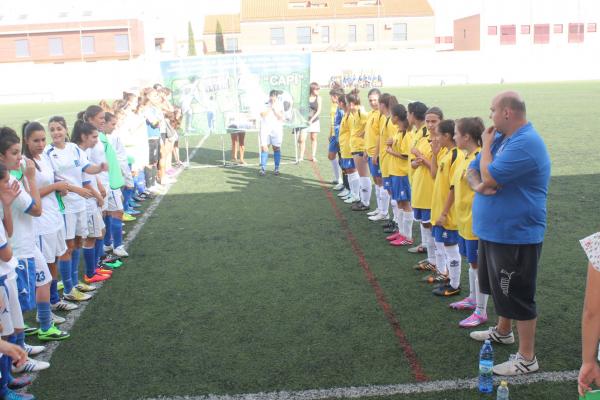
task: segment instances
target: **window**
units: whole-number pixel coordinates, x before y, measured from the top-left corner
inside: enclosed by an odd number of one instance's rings
[[[93,36],[82,36],[81,41],[82,54],[94,54],[95,52],[95,37]]]
[[[497,35],[497,26],[488,26],[488,35],[492,35],[493,36]]]
[[[589,33],[593,33],[597,32],[597,24],[595,23],[588,23],[587,28],[587,32]]]
[[[282,27],[278,27],[276,28],[271,28],[271,44],[274,45],[283,45],[285,44],[284,35],[284,28]]]
[[[115,51],[120,53],[124,53],[129,52],[129,39],[128,34],[116,34],[115,37]]]
[[[234,53],[238,51],[238,39],[236,38],[226,38],[225,47],[225,52],[228,53]]]
[[[357,39],[356,34],[356,25],[349,25],[348,28],[348,42],[356,42]]]
[[[396,41],[406,41],[407,39],[407,24],[405,23],[395,23],[392,28],[393,34],[393,40]]]
[[[310,44],[311,42],[311,28],[309,27],[298,27],[296,28],[297,32],[297,43],[300,44]]]
[[[375,41],[375,33],[374,24],[367,24],[366,27],[366,40],[369,41]]]
[[[534,25],[534,43],[537,44],[545,44],[549,43],[549,24],[541,24],[539,25]]]
[[[516,26],[514,25],[502,25],[501,27],[501,31],[500,44],[503,45],[514,45],[516,42]]]
[[[521,34],[524,34],[529,35],[530,33],[530,25],[521,25]]]
[[[23,39],[15,41],[16,57],[28,57],[30,56],[28,40],[26,39]]]
[[[60,56],[64,54],[63,49],[63,45],[62,38],[50,38],[48,39],[49,51],[49,55],[54,56]]]
[[[330,41],[330,39],[329,26],[321,26],[320,28],[321,38],[321,42],[324,43],[329,43]]]
[[[561,24],[554,24],[553,28],[553,32],[556,34],[562,34],[563,32],[563,25]]]
[[[443,37],[443,42],[447,44],[449,44],[453,43],[453,37],[451,36],[447,36]]]
[[[568,42],[571,43],[580,43],[584,42],[584,24],[582,23],[570,23],[569,26],[569,31]]]

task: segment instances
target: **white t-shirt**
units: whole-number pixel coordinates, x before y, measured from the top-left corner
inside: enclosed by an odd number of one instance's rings
[[[99,139],[96,144],[93,148],[86,150],[87,155],[90,162],[98,165],[102,163],[107,163],[104,145]],[[105,188],[110,188],[109,181],[109,176],[107,171],[103,171],[98,174],[100,181]]]
[[[45,235],[55,233],[59,231],[64,223],[62,215],[59,205],[56,192],[52,192],[41,198],[42,206],[42,216],[34,218],[34,231],[36,235]],[[55,183],[54,172],[52,165],[49,158],[46,153],[42,153],[39,159],[34,160],[41,170],[36,170],[36,182],[38,189]]]
[[[34,206],[35,202],[27,192],[22,182],[19,182],[21,192],[13,202],[11,208],[13,223],[13,234],[10,239],[10,243],[13,250],[13,255],[19,259],[34,257],[35,251],[35,236],[33,224],[33,217],[27,212]],[[9,181],[11,185],[16,179],[11,176]]]
[[[269,101],[265,105],[265,111],[269,111],[266,115],[262,117],[261,122],[261,126],[266,126],[270,128],[270,129],[279,128],[283,126],[283,121],[278,118],[273,111],[276,111],[278,114],[283,115],[283,106],[280,101],[276,101],[271,105]]]
[[[84,171],[83,176],[83,184],[90,184],[93,189],[99,192],[97,181],[97,175],[86,174]],[[97,199],[95,197],[89,197],[86,201],[87,210],[93,210],[98,207]],[[90,156],[93,149],[91,148],[85,150],[86,154]]]
[[[48,146],[44,151],[51,163],[53,168],[56,180],[65,180],[70,184],[75,186],[82,187],[83,174],[83,170],[90,165],[89,161],[84,151],[80,150],[74,143],[67,142],[64,149],[60,149],[52,145]],[[72,214],[87,210],[84,198],[73,192],[69,192],[63,199],[66,214]]]
[[[0,260],[0,276],[7,275],[14,272],[18,264],[18,262],[14,256],[7,262],[3,262],[5,261]],[[0,249],[2,249],[9,245],[3,223],[0,220]]]

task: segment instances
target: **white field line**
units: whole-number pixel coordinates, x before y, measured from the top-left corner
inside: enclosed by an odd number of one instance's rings
[[[143,400],[312,400],[371,397],[378,397],[402,394],[411,394],[441,392],[452,390],[476,389],[478,385],[478,378],[471,379],[445,380],[427,382],[390,385],[379,385],[356,387],[343,387],[327,389],[320,389],[297,391],[264,392],[243,394],[227,395],[181,396],[170,397],[166,396],[161,396],[153,398],[147,398]],[[496,385],[502,380],[507,380],[510,385],[524,385],[539,382],[560,382],[577,380],[578,371],[543,372],[509,378],[503,377],[495,377]]]
[[[152,201],[152,202],[141,217],[137,219],[136,223],[133,228],[126,235],[123,241],[126,250],[137,236],[146,222],[152,215],[162,200],[165,195],[157,195]],[[65,315],[66,321],[59,326],[60,329],[69,332],[77,320],[79,318],[86,308],[88,303],[79,303],[79,308]],[[42,353],[34,357],[35,359],[49,362],[53,354],[59,346],[61,342],[59,340],[45,343],[46,350]],[[205,136],[198,144],[191,154],[190,158],[193,158],[208,136]],[[91,293],[97,293],[103,285],[103,281],[95,285],[98,289]],[[32,373],[31,376],[32,380],[36,379],[39,373]],[[172,185],[167,185],[167,193],[169,190]],[[182,172],[179,170],[178,174]]]
[[[215,165],[199,165],[187,167],[187,169],[195,169],[216,168],[220,168],[224,167],[229,168],[234,168],[241,167],[239,168],[252,167],[256,167],[261,165],[259,164],[236,164],[226,161],[224,165],[223,164]],[[279,163],[282,165],[291,165],[298,164],[298,162],[292,161],[287,161]],[[267,163],[267,166],[274,166],[274,163]]]

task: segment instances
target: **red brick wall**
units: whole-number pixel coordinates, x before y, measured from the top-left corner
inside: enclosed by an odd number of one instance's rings
[[[480,15],[475,15],[463,18],[454,21],[454,50],[459,51],[476,51],[480,50]]]

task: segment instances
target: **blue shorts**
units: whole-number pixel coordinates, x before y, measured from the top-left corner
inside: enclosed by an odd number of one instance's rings
[[[334,136],[331,136],[329,142],[328,151],[331,153],[337,153],[340,151],[338,138]]]
[[[368,157],[368,164],[370,172],[372,177],[380,177],[382,176],[380,167],[379,163],[376,165],[374,165],[372,161],[372,157]]]
[[[459,240],[458,230],[447,230],[440,226],[432,226],[432,234],[436,242],[440,242],[446,244],[458,244]]]
[[[459,240],[458,242],[459,246],[460,254],[467,259],[468,263],[477,263],[478,251],[478,240],[467,240],[459,236]]]
[[[391,193],[392,189],[392,182],[391,177],[388,176],[383,178],[383,188],[389,192]]]
[[[411,190],[409,181],[407,176],[391,176],[391,185],[392,199],[396,201],[411,201]]]
[[[25,259],[18,259],[18,265],[16,269],[17,279],[17,287],[19,295],[19,301],[21,306],[22,312],[24,312],[35,309],[36,305],[36,270],[35,259],[32,257]]]
[[[341,168],[344,169],[353,169],[355,168],[355,164],[353,159],[351,158],[342,158],[341,163]]]
[[[413,208],[414,219],[419,222],[425,223],[429,223],[431,219],[431,210],[427,209]]]

